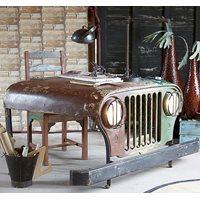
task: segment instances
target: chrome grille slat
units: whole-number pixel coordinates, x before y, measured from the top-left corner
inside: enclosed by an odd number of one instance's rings
[[[131,95],[126,97],[126,101],[125,101],[127,109],[126,130],[127,136],[126,145],[126,149],[133,149],[159,142],[161,138],[160,132],[161,130],[161,109],[162,97],[161,92],[155,92],[153,93],[141,94]]]
[[[131,126],[128,126],[127,142],[127,147],[129,150],[130,146],[130,138],[131,130]],[[131,123],[131,102],[129,98],[128,99],[128,105],[129,103],[128,111],[128,122]]]
[[[152,130],[153,128],[152,132],[153,130],[153,143],[157,142],[157,105],[158,107],[157,102],[157,97],[156,93],[153,93],[153,118],[152,122],[153,120],[153,125]]]
[[[156,93],[155,102],[155,133],[154,138],[155,136],[155,140],[157,143],[157,137],[158,133],[157,130],[158,132],[157,126],[158,128],[158,97]]]
[[[157,131],[158,129],[157,133],[157,137],[158,137],[157,139],[158,143],[161,139],[161,117],[159,117],[160,116],[161,116],[162,102],[162,93],[160,92],[159,94],[158,92],[158,122]]]
[[[136,108],[136,98],[133,96],[131,97],[132,99],[131,103],[132,101],[133,114],[132,112],[133,116],[133,119],[131,123],[132,123],[133,130],[132,134],[133,132],[133,139],[132,144],[133,144],[132,148],[135,148],[136,146],[136,131],[137,127],[136,116],[137,111]]]
[[[147,116],[147,95],[145,95],[145,126],[144,139],[144,145],[148,144],[147,143],[147,133],[148,135],[147,130],[147,119],[148,121]]]
[[[136,126],[136,132],[135,136],[136,134],[136,140],[135,138],[136,142],[136,147],[138,148],[140,147],[139,143],[140,137],[140,102],[139,95],[137,95],[135,99],[136,103],[135,101],[136,106],[136,110],[135,114],[136,118],[135,122]]]
[[[153,96],[151,93],[150,102],[151,102],[150,107],[151,112],[150,117],[151,115],[150,120],[150,134],[149,139],[150,137],[149,144],[153,143],[153,138],[152,140],[153,132]]]
[[[140,110],[139,114],[140,112],[139,123],[139,137],[138,146],[143,146],[142,143],[142,127],[143,129],[142,125],[143,125],[142,119],[143,113],[142,100],[142,96],[139,96],[140,106]]]

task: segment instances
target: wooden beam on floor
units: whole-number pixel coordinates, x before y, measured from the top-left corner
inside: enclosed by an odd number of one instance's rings
[[[159,165],[166,164],[171,161],[177,160],[178,158],[186,156],[195,153],[199,151],[199,139],[197,139],[180,144],[177,144],[159,149],[150,153],[145,154],[138,156],[134,156],[107,164],[98,167],[85,170],[70,170],[70,185],[92,185],[104,181],[117,177],[127,174],[131,172],[139,172]]]

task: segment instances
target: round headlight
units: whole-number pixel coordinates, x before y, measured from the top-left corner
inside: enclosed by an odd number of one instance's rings
[[[107,100],[104,105],[102,110],[101,117],[102,120],[104,125],[109,128],[116,128],[121,125],[122,120],[124,115],[124,110],[122,102],[118,99],[114,98],[110,98],[112,99]]]
[[[174,116],[178,114],[181,110],[182,106],[182,98],[177,92],[169,93],[169,92],[165,94],[164,100],[163,104],[164,102],[163,108],[166,115],[170,115]]]

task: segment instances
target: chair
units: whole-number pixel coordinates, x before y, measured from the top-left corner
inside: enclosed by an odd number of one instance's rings
[[[89,119],[85,118],[80,123],[82,126],[82,144],[67,138],[67,120],[64,116],[56,114],[39,113],[35,113],[27,111],[27,140],[28,144],[32,143],[32,123],[34,120],[39,121],[40,124],[42,129],[42,145],[46,147],[46,151],[44,160],[44,164],[48,166],[48,148],[53,148],[62,147],[62,150],[67,150],[67,146],[75,145],[81,147],[82,149],[82,157],[83,161],[88,159],[88,133],[87,128],[88,120]],[[25,76],[26,80],[30,80],[30,73],[33,72],[43,72],[41,73],[50,72],[54,72],[54,75],[58,70],[62,75],[65,71],[65,56],[63,51],[58,52],[42,51],[30,52],[26,51],[24,52],[25,64]],[[63,143],[50,146],[48,144],[48,135],[50,128],[57,122],[62,122],[62,142]],[[51,65],[47,64],[30,65],[32,60],[39,60],[48,59],[46,58],[59,59],[60,66]]]

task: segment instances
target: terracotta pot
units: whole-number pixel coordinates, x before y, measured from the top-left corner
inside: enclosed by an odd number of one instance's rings
[[[200,83],[198,75],[198,64],[196,60],[197,59],[194,59],[190,61],[190,68],[189,73],[188,82],[186,86],[186,90],[184,98],[184,104],[185,112],[189,120],[195,118],[198,112],[200,101]]]
[[[174,35],[172,38],[172,45],[168,48],[165,51],[165,55],[164,62],[163,66],[161,70],[161,77],[165,80],[169,82],[173,83],[177,85],[181,88],[182,91],[184,91],[184,85],[183,80],[180,73],[178,69],[178,64],[176,54],[175,44]]]

